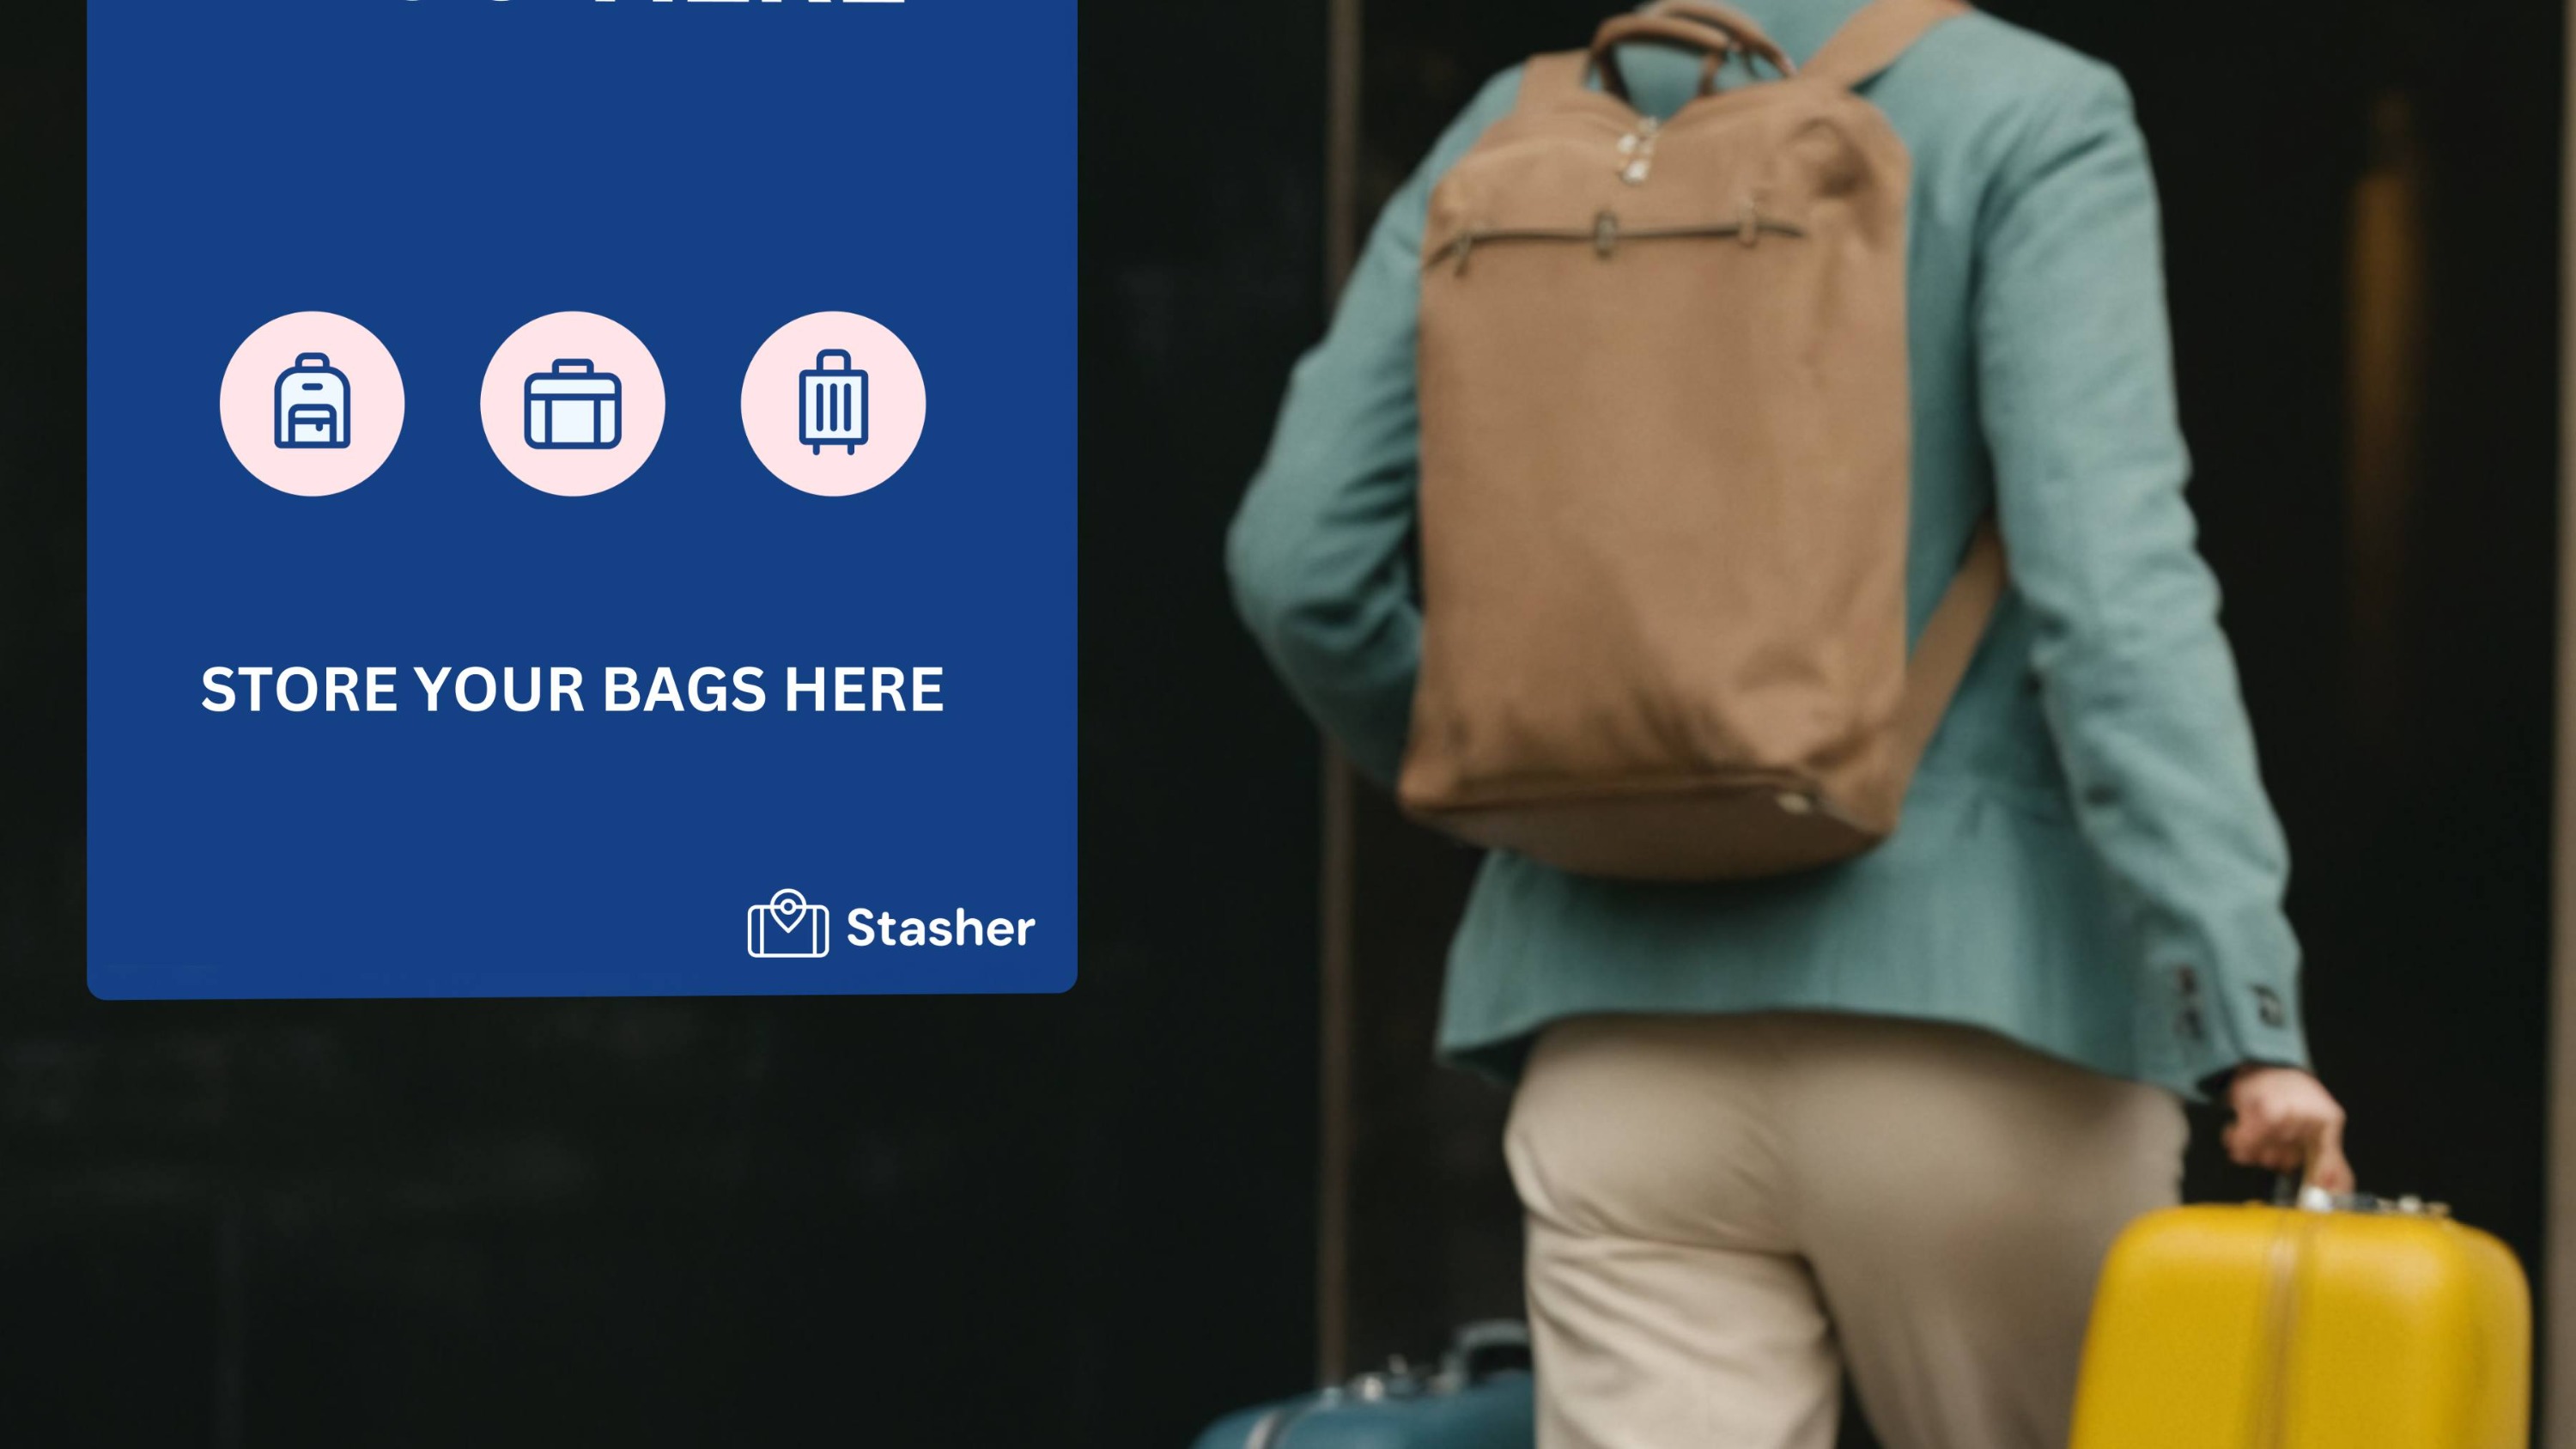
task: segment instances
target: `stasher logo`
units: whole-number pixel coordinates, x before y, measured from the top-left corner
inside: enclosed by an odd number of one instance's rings
[[[1035,917],[983,916],[959,907],[951,914],[907,916],[888,910],[859,907],[848,911],[841,937],[852,948],[885,947],[1024,947],[1030,944],[1039,922]],[[818,959],[830,955],[835,927],[828,906],[810,901],[796,888],[783,888],[746,911],[746,952],[753,959]]]
[[[747,913],[747,951],[753,958],[821,958],[831,950],[829,908],[807,902],[797,889],[787,888],[778,891],[765,903],[751,907]]]

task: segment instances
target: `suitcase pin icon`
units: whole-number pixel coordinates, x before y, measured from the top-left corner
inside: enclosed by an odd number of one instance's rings
[[[868,440],[868,372],[854,369],[849,351],[829,348],[818,353],[815,367],[800,372],[800,439],[818,455],[826,445],[842,445],[850,455]]]
[[[274,396],[274,445],[280,448],[344,448],[349,446],[350,391],[346,374],[331,366],[326,353],[298,354],[292,366],[277,378]]]
[[[525,382],[525,440],[531,448],[543,449],[608,449],[621,442],[621,383],[617,375],[597,371],[589,358],[554,359],[548,371],[528,375]]]

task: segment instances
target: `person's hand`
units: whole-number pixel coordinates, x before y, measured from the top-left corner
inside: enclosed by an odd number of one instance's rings
[[[2250,1065],[2237,1069],[2228,1093],[2236,1117],[2224,1133],[2223,1143],[2231,1159],[2239,1164],[2292,1173],[2306,1169],[2306,1181],[2336,1193],[2353,1192],[2356,1179],[2341,1147],[2346,1112],[2314,1075],[2296,1068]]]

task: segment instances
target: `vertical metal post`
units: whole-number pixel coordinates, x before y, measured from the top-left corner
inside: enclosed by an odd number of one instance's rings
[[[2552,859],[2552,948],[2546,1276],[2538,1318],[2547,1352],[2539,1373],[2545,1443],[2555,1449],[2576,1449],[2576,2],[2568,15],[2562,165],[2559,541],[2559,600]]]
[[[1322,776],[1320,928],[1319,1070],[1320,1104],[1317,1263],[1317,1382],[1338,1383],[1348,1374],[1350,1304],[1349,1281],[1352,1165],[1356,1134],[1352,892],[1355,873],[1354,809],[1357,784],[1348,761],[1328,743],[1324,749]]]
[[[1328,301],[1336,298],[1355,261],[1360,240],[1360,126],[1363,0],[1329,0],[1327,68],[1325,186],[1326,193],[1325,292]]]
[[[1353,957],[1352,951],[1356,780],[1347,759],[1327,743],[1321,768],[1319,942],[1319,1188],[1317,1254],[1317,1368],[1320,1383],[1338,1382],[1348,1372],[1351,1172],[1356,1140]],[[1359,180],[1362,0],[1327,0],[1324,289],[1328,304],[1336,299],[1354,264],[1359,243]]]
[[[2421,535],[2414,516],[2421,482],[2428,320],[2427,160],[2411,96],[2393,86],[2375,97],[2370,108],[2368,160],[2351,193],[2347,261],[2346,374],[2346,660],[2347,713],[2365,768],[2384,770],[2405,757],[2406,712],[2383,707],[2405,683],[2403,628],[2412,586],[2408,568],[2410,542]]]
[[[215,1449],[240,1449],[244,1442],[246,1380],[247,1293],[245,1192],[238,1186],[227,1186],[219,1198],[215,1248],[216,1312],[213,1354],[215,1377],[210,1440]]]

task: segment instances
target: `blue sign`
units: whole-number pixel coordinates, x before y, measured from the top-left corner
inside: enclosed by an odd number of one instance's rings
[[[89,984],[103,998],[336,997],[1059,991],[1075,980],[1075,5],[576,0],[126,0],[89,20]]]

